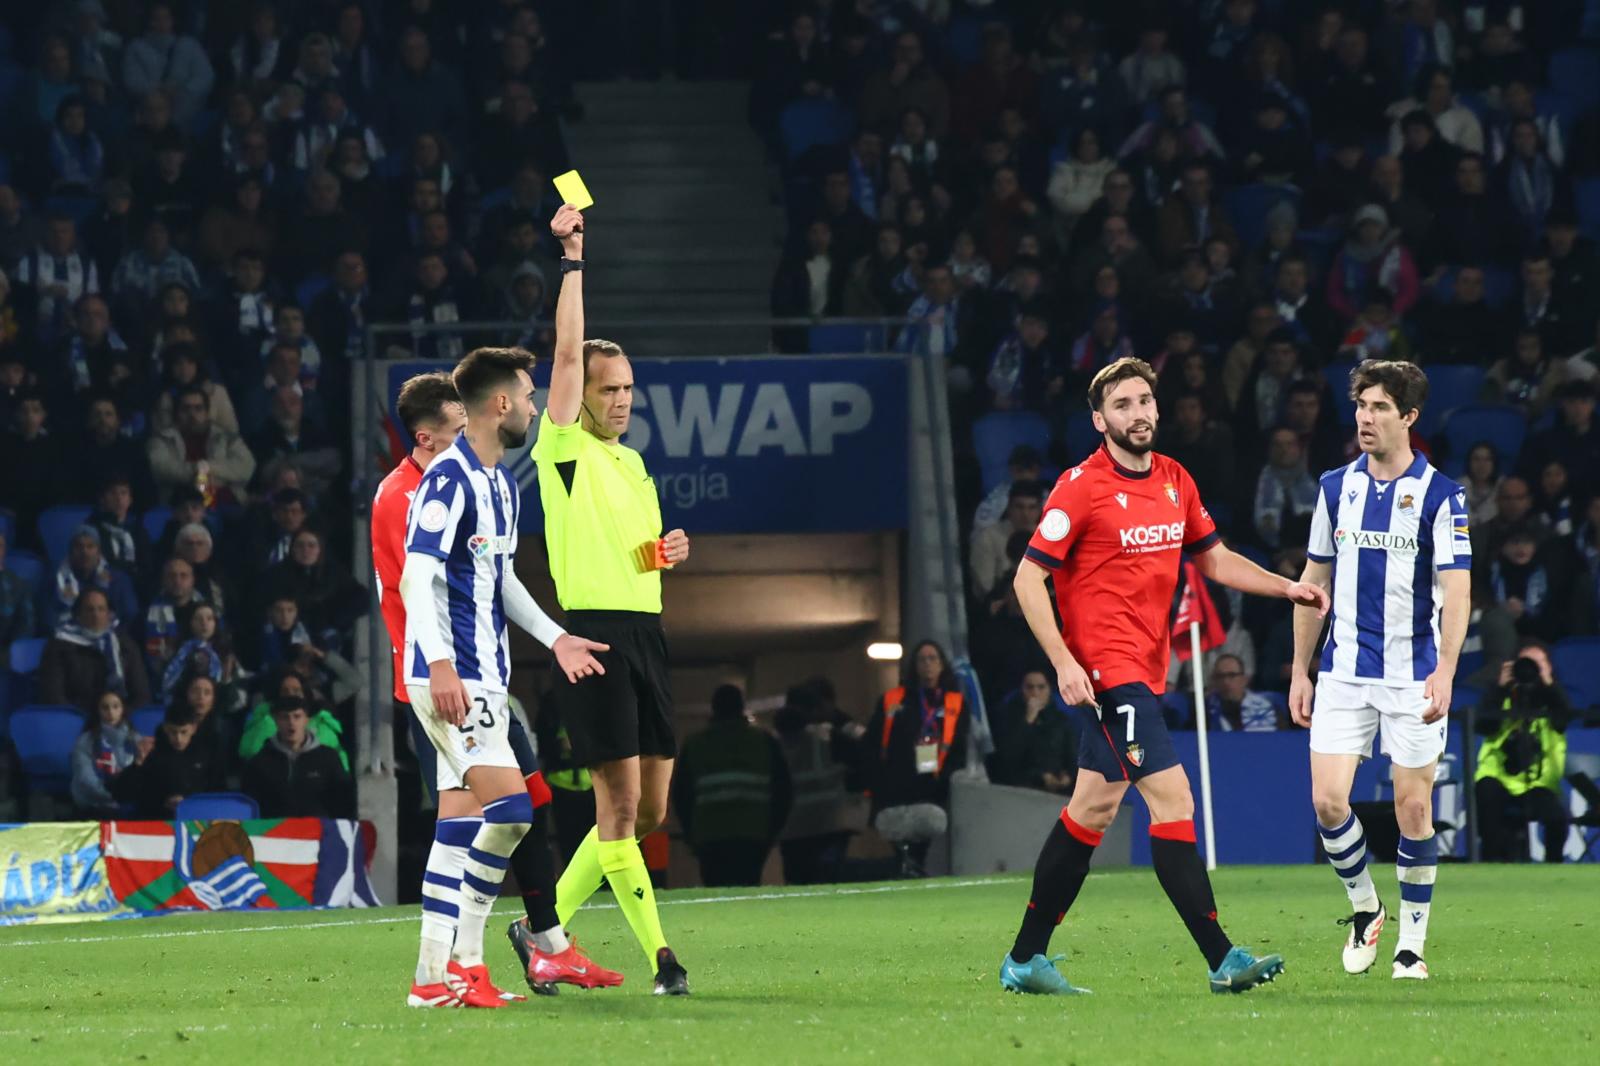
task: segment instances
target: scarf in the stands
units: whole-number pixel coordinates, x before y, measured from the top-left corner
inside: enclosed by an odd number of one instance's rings
[[[191,638],[180,646],[163,670],[162,685],[162,700],[171,699],[178,683],[187,674],[192,672],[198,659],[203,665],[203,672],[215,682],[220,682],[222,677],[222,659],[210,643],[196,638]]]
[[[1490,572],[1491,584],[1496,602],[1503,603],[1510,597],[1520,596],[1523,602],[1525,617],[1537,618],[1542,614],[1549,596],[1549,582],[1548,573],[1542,565],[1536,562],[1524,567],[1511,567],[1497,559],[1492,563]]]
[[[60,605],[69,611],[75,603],[82,589],[81,581],[73,571],[69,561],[63,561],[56,573],[55,586],[56,597]],[[108,590],[112,582],[111,568],[103,556],[91,577],[92,587]]]
[[[86,347],[81,335],[75,333],[69,346],[68,355],[73,377],[75,391],[84,391],[92,386],[92,376],[88,361]],[[111,329],[106,336],[105,342],[108,348],[114,351],[127,351],[127,346],[115,329]]]
[[[1552,165],[1544,155],[1538,155],[1531,162],[1514,156],[1509,165],[1509,192],[1512,205],[1526,226],[1534,233],[1540,232],[1552,204],[1554,192],[1554,178]]]
[[[58,180],[64,184],[80,186],[92,186],[99,178],[103,170],[104,156],[102,145],[96,136],[89,132],[73,137],[58,129],[52,131],[50,143],[51,163]]]
[[[98,632],[90,630],[75,621],[70,621],[61,625],[56,632],[56,638],[77,646],[91,648],[100,652],[106,663],[107,675],[105,687],[122,695],[126,695],[121,651],[114,627],[109,625],[103,630]]]

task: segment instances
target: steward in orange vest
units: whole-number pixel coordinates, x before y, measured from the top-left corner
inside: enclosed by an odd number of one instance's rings
[[[884,808],[917,803],[947,804],[950,775],[966,765],[970,721],[962,692],[937,646],[927,641],[913,653],[912,678],[886,693],[868,726],[867,739],[877,746],[871,780],[874,812]],[[916,660],[938,655],[937,667]]]

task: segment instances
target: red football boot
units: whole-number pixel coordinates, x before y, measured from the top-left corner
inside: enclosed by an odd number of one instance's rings
[[[623,984],[624,978],[622,974],[599,965],[583,954],[574,938],[569,938],[569,948],[557,954],[549,954],[533,948],[528,968],[529,984],[549,986],[558,983],[568,983],[584,989],[615,987]]]
[[[456,991],[446,982],[431,984],[413,984],[407,998],[407,1006],[415,1008],[457,1008],[463,1005]]]
[[[509,1002],[525,1001],[523,996],[503,992],[494,985],[490,979],[487,966],[481,963],[471,967],[465,967],[452,960],[447,969],[447,980],[456,991],[463,1005],[468,1007],[491,1008],[503,1007]]]

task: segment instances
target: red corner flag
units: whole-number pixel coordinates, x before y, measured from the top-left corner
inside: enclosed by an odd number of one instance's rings
[[[1188,634],[1191,624],[1197,621],[1200,625],[1202,651],[1210,651],[1222,645],[1226,639],[1226,633],[1217,610],[1207,590],[1203,579],[1194,563],[1186,559],[1182,564],[1180,573],[1182,587],[1173,619],[1171,636],[1174,652],[1180,660],[1187,661],[1191,656],[1191,644]]]

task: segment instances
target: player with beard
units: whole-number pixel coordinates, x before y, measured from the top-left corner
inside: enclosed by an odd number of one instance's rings
[[[1240,992],[1274,978],[1284,967],[1280,955],[1254,956],[1223,933],[1205,866],[1196,847],[1191,788],[1168,733],[1160,704],[1169,660],[1169,619],[1182,553],[1189,552],[1204,577],[1247,593],[1283,597],[1326,614],[1329,603],[1324,589],[1271,574],[1223,546],[1190,476],[1175,460],[1152,452],[1158,420],[1154,370],[1140,359],[1123,357],[1095,374],[1088,397],[1095,428],[1104,434],[1103,448],[1058,479],[1014,581],[1016,593],[1030,628],[1055,668],[1059,692],[1080,720],[1079,771],[1074,792],[1042,847],[1020,932],[999,970],[1002,988],[1020,993],[1069,994],[1077,992],[1045,954],[1056,926],[1064,919],[1085,880],[1093,854],[1132,784],[1149,807],[1152,861],[1159,881],[1206,960],[1213,992]],[[1051,580],[1062,628],[1056,626],[1046,579]]]
[[[606,672],[594,656],[609,646],[565,633],[537,604],[514,573],[520,492],[501,460],[507,451],[525,446],[534,414],[533,355],[520,349],[480,348],[467,355],[451,375],[466,417],[466,428],[428,467],[409,508],[405,559],[399,589],[406,615],[404,658],[409,703],[437,753],[436,779],[440,819],[481,816],[458,864],[459,876],[432,870],[425,876],[421,950],[408,1004],[415,1007],[501,1007],[508,997],[492,984],[483,957],[483,929],[514,851],[533,821],[533,806],[509,739],[509,620],[552,649],[561,675],[573,682]]]

